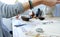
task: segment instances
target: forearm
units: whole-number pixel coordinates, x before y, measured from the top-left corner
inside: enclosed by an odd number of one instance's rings
[[[30,10],[30,6],[29,2],[25,2],[24,4],[23,2],[24,11],[28,10],[29,8]],[[40,1],[34,0],[32,2],[33,7],[38,6],[36,5],[42,4],[42,1],[38,0]]]
[[[38,5],[43,4],[51,7],[55,5],[56,3],[56,1],[52,2],[50,1],[49,3],[49,0],[48,1],[46,0],[33,0],[32,3],[33,7],[37,6]],[[30,7],[29,2],[25,2],[27,3],[23,3],[24,10],[26,11],[26,10],[30,9]]]

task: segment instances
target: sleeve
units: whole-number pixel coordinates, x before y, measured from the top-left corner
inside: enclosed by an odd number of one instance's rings
[[[13,5],[10,5],[0,2],[0,16],[2,16],[4,18],[9,18],[14,16],[18,14],[20,14],[24,12],[24,9],[22,3],[19,3],[19,2]]]

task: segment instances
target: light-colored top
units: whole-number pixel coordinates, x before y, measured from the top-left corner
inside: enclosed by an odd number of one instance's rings
[[[19,3],[19,2],[13,5],[10,5],[0,2],[0,37],[3,37],[2,32],[2,23],[1,18],[9,18],[14,16],[20,13],[20,14],[23,13],[24,10],[23,7],[22,3]]]

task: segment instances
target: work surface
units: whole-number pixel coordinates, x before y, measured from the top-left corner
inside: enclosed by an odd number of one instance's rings
[[[12,20],[13,27],[12,25],[13,29],[13,37],[36,37],[37,33],[38,35],[39,33],[40,35],[40,37],[45,37],[43,36],[48,37],[60,37],[60,23],[59,18],[57,19],[58,18],[54,18],[50,19],[50,18],[42,21],[38,19],[33,19],[35,18],[29,20],[31,21],[28,22],[20,20],[22,19],[18,20],[16,19]],[[36,32],[37,27],[38,28],[41,28],[43,30],[43,34],[42,32],[41,34],[40,33]],[[21,25],[21,26],[15,26],[16,25]],[[22,25],[22,24],[26,24],[24,25],[22,27]]]

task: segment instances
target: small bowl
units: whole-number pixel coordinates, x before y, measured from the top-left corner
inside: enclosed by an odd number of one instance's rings
[[[21,16],[22,20],[25,21],[29,21],[30,18],[25,16]]]
[[[39,17],[40,20],[44,20],[46,18],[42,17]]]

